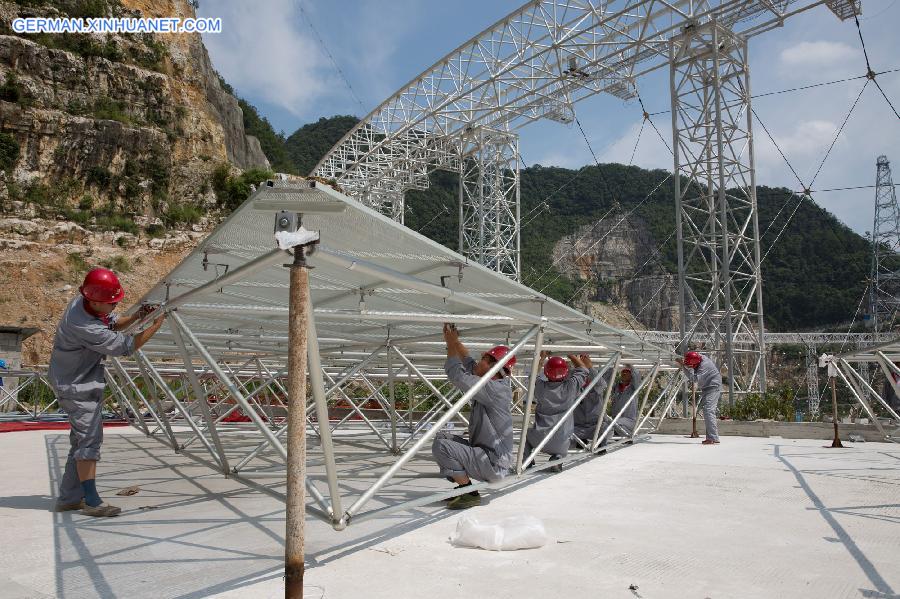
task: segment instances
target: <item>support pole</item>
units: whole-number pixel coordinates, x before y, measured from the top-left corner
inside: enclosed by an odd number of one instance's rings
[[[692,430],[690,438],[699,438],[699,434],[697,428],[697,417],[696,394],[696,382],[692,386],[691,400],[692,410]]]
[[[310,382],[316,410],[320,442],[323,453],[331,505],[331,518],[333,527],[338,523],[343,513],[337,470],[334,445],[332,440],[326,395],[324,385],[323,371],[320,359],[318,339],[312,304],[307,293],[307,308],[308,312],[307,333],[307,352]]]
[[[544,331],[542,327],[538,332],[535,340],[528,385],[523,408],[520,444],[517,453],[516,466],[515,470],[517,475],[521,475],[523,465],[524,451],[527,439],[527,431],[529,427],[530,413],[536,381],[539,373],[540,363],[540,355],[543,343]]]
[[[290,267],[288,341],[288,405],[286,515],[285,550],[285,599],[303,599],[304,562],[305,520],[306,402],[307,312],[309,301],[308,271],[304,257],[303,246],[294,248],[294,259]]]
[[[615,381],[616,375],[622,355],[620,352],[615,354],[609,382],[605,390],[604,396],[592,439],[590,446],[591,452],[595,451],[603,424],[611,394]]]
[[[844,448],[839,437],[838,418],[835,375],[834,377],[833,373],[830,377],[830,382],[832,394],[833,420],[834,435],[832,443],[830,447],[833,448]]]

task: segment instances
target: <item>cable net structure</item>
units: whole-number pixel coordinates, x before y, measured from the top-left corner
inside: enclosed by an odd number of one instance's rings
[[[676,191],[672,194],[678,216],[680,311],[684,347],[691,343],[693,332],[715,333],[715,342],[703,347],[727,368],[730,394],[766,389],[762,316],[762,294],[750,106],[747,39],[782,26],[786,19],[823,4],[841,20],[855,18],[861,5],[855,0],[776,1],[738,0],[673,1],[665,0],[541,0],[529,2],[452,51],[379,105],[336,144],[314,169],[313,175],[335,180],[348,195],[402,223],[405,190],[428,188],[430,171],[442,169],[460,173],[459,253],[515,280],[520,280],[520,223],[516,129],[543,118],[562,123],[574,121],[576,102],[603,92],[624,100],[637,97],[637,82],[646,74],[669,67],[672,90],[672,127]],[[738,333],[754,338],[750,344],[736,345],[731,338]]]

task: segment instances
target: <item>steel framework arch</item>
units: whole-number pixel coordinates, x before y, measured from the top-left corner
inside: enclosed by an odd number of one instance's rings
[[[636,96],[636,82],[646,73],[669,66],[676,90],[690,80],[696,101],[718,115],[689,123],[673,124],[673,141],[682,146],[675,159],[675,172],[689,177],[676,197],[694,188],[708,200],[692,206],[694,227],[679,227],[688,245],[679,250],[683,321],[693,321],[688,330],[717,331],[718,339],[712,351],[725,353],[731,390],[765,389],[762,303],[752,157],[746,40],[783,25],[785,19],[823,4],[842,20],[860,14],[859,0],[537,0],[527,3],[439,60],[381,104],[341,139],[313,170],[315,175],[336,180],[348,195],[402,222],[404,190],[427,188],[429,172],[440,168],[462,172],[460,198],[460,250],[466,257],[519,280],[519,250],[518,192],[504,195],[505,210],[484,211],[483,194],[468,193],[467,161],[478,162],[494,174],[510,169],[510,156],[499,152],[492,168],[464,141],[476,128],[509,133],[537,119],[571,122],[576,102],[601,92],[626,100]],[[710,44],[713,37],[718,58],[692,77],[685,67],[702,63],[684,50]],[[673,115],[684,115],[691,107],[688,98],[673,92]],[[753,344],[736,348],[731,338],[737,332],[753,333]],[[735,197],[722,191],[737,181],[742,191]],[[694,282],[695,266],[707,274]],[[685,139],[700,150],[687,152]],[[679,218],[687,215],[686,209],[678,208]],[[730,76],[718,68],[731,67]],[[717,43],[728,40],[720,52]]]

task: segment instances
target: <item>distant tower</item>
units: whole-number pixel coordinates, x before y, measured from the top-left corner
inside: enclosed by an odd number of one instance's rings
[[[900,211],[898,207],[895,188],[892,181],[890,164],[886,156],[878,156],[877,166],[874,223],[872,233],[872,259],[869,310],[870,318],[870,325],[876,333],[887,331],[892,328],[897,310],[900,305],[900,256]]]

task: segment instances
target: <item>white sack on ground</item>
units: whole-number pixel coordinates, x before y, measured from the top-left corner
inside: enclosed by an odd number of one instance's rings
[[[479,548],[500,551],[537,548],[543,546],[547,540],[545,528],[540,520],[532,516],[523,515],[507,517],[496,521],[482,521],[473,516],[465,515],[459,520],[456,530],[450,538],[451,543],[457,546]]]

